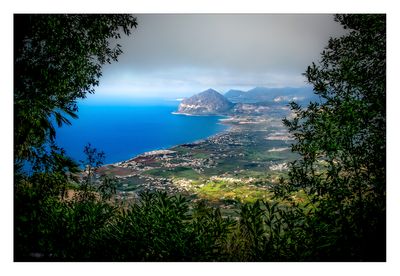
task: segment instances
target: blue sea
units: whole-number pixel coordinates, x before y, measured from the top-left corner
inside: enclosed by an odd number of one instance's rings
[[[188,116],[171,114],[178,109],[179,101],[154,99],[148,100],[141,99],[135,100],[114,102],[98,101],[83,101],[79,103],[78,119],[71,119],[72,125],[60,127],[57,131],[57,144],[65,149],[67,154],[77,161],[85,159],[82,148],[89,143],[94,147],[105,152],[106,157],[105,164],[113,163],[126,160],[145,152],[160,149],[166,149],[175,145],[192,142],[206,138],[227,129],[227,127],[219,123],[220,116]]]

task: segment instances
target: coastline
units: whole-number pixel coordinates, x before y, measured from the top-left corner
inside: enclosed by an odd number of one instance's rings
[[[189,113],[177,112],[173,111],[175,112],[171,112],[171,114],[176,115],[180,115],[194,117],[204,117],[208,116],[221,117],[229,117],[229,115],[213,114],[193,114]]]
[[[159,148],[144,152],[136,155],[128,159],[108,164],[101,165],[102,167],[111,166],[109,165],[118,166],[125,163],[132,162],[134,159],[147,157],[156,155],[162,151],[173,151],[173,148],[178,147],[184,145],[193,145],[205,142],[210,139],[216,138],[232,131],[233,131],[233,125],[229,124],[230,120],[234,117],[232,117],[221,115],[197,115],[182,113],[172,112],[170,113],[175,115],[194,116],[209,116],[228,117],[226,118],[222,118],[218,120],[218,124],[226,126],[226,129],[225,129],[207,137],[190,142],[178,144],[163,148]]]
[[[207,198],[225,206],[225,197],[217,193],[210,193],[205,187],[215,180],[219,180],[228,181],[234,180],[243,184],[241,192],[243,192],[241,200],[246,201],[248,196],[254,197],[256,193],[264,193],[264,188],[258,188],[252,184],[257,179],[266,177],[266,172],[270,171],[277,176],[286,170],[286,162],[295,160],[297,156],[289,150],[286,141],[280,139],[271,141],[265,138],[283,132],[283,126],[280,118],[276,118],[253,116],[234,116],[230,118],[220,119],[219,123],[227,126],[223,130],[204,138],[159,149],[148,151],[134,156],[123,161],[101,167],[98,172],[113,175],[119,182],[119,197],[125,200],[136,200],[142,191],[161,191],[173,194],[197,195]],[[271,181],[277,181],[275,176]],[[244,122],[253,122],[248,125]]]
[[[169,148],[178,145],[208,138],[225,130],[226,126],[220,124],[219,119],[224,118],[220,116],[176,116],[172,114],[178,111],[178,102],[166,103],[166,100],[149,101],[144,104],[140,102],[134,106],[129,103],[125,105],[118,105],[102,106],[92,105],[86,106],[80,110],[80,118],[73,125],[57,129],[57,144],[66,150],[67,154],[79,164],[80,159],[84,161],[86,157],[82,150],[89,142],[97,149],[105,152],[106,156],[103,164],[108,165],[124,161],[152,150]]]

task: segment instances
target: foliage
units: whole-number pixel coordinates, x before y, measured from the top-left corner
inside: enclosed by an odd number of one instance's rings
[[[113,212],[113,207],[103,202],[96,202],[96,196],[87,196],[98,194],[105,200],[115,191],[112,180],[103,181],[98,189],[82,189],[77,193],[84,196],[75,198],[71,201],[64,201],[67,189],[72,189],[79,167],[55,143],[55,125],[70,124],[69,117],[77,118],[77,100],[85,98],[87,93],[93,93],[101,75],[101,66],[116,60],[122,52],[120,45],[115,43],[121,36],[121,31],[129,36],[131,27],[137,27],[136,19],[130,15],[70,15],[25,15],[14,15],[14,153],[15,175],[14,187],[15,233],[15,257],[20,260],[32,259],[36,256],[42,259],[69,259],[73,256],[84,260],[96,242],[97,234]],[[24,164],[30,164],[32,172],[28,176],[24,169]]]
[[[115,61],[122,52],[120,45],[114,42],[121,37],[121,30],[128,36],[132,27],[137,27],[136,19],[130,15],[100,15],[92,14],[86,15],[78,14],[36,15],[20,14],[14,16],[14,126],[15,160],[35,159],[44,148],[45,142],[53,142],[56,134],[54,125],[70,124],[69,117],[76,118],[78,109],[76,100],[85,98],[87,93],[94,93],[94,87],[98,85],[101,74],[102,65]]]
[[[305,75],[314,88],[315,93],[320,96],[321,101],[311,103],[305,110],[295,103],[290,104],[295,115],[293,119],[285,119],[284,123],[296,140],[291,150],[300,153],[301,159],[291,164],[288,181],[281,183],[280,194],[287,194],[298,189],[304,190],[312,202],[318,206],[314,217],[310,219],[316,228],[312,237],[320,248],[315,253],[315,257],[327,260],[385,260],[385,196],[386,184],[385,175],[386,141],[385,137],[386,127],[385,107],[386,71],[386,23],[385,15],[337,15],[335,19],[349,32],[341,38],[331,38],[328,45],[322,53],[320,63],[309,66]]]
[[[192,215],[188,212],[188,201],[181,196],[168,196],[164,193],[142,193],[140,202],[131,205],[128,209],[121,211],[110,203],[94,198],[75,198],[70,201],[61,201],[48,196],[45,201],[36,201],[28,189],[24,189],[24,194],[19,194],[16,198],[17,203],[20,208],[16,217],[16,246],[15,257],[17,261],[30,260],[95,261],[214,261],[223,259],[226,254],[223,249],[231,225],[234,221],[222,217],[218,209],[200,206],[195,209]]]
[[[113,254],[113,258],[128,257],[134,260],[145,261],[154,261],[169,260],[174,261],[184,260],[187,248],[185,242],[186,231],[184,223],[187,218],[186,214],[188,207],[186,200],[182,197],[176,196],[169,197],[164,193],[153,194],[149,193],[145,193],[141,195],[141,199],[139,203],[134,205],[121,215],[115,228],[112,232],[116,241],[125,241],[124,247],[122,248],[124,252],[119,252]]]
[[[93,178],[89,178],[79,181],[79,171],[75,163],[66,157],[63,150],[56,148],[52,148],[52,154],[39,162],[41,166],[36,169],[32,175],[28,176],[23,173],[20,167],[16,170],[15,193],[15,237],[16,257],[20,260],[29,260],[35,257],[39,257],[44,260],[48,259],[55,260],[59,259],[68,260],[73,257],[82,260],[91,255],[90,251],[98,244],[98,231],[107,224],[116,209],[106,202],[115,192],[115,180],[109,177],[101,178],[100,184],[94,183]],[[91,148],[90,144],[83,150],[87,155],[87,167],[91,167],[92,173],[102,164],[103,153]],[[72,199],[67,196],[67,189],[76,191]]]
[[[224,218],[221,213],[220,209],[207,206],[205,201],[198,202],[193,211],[192,218],[189,227],[191,234],[191,261],[225,261],[229,259],[230,253],[227,244],[229,240],[235,224],[234,220],[228,217]]]
[[[129,16],[59,15],[55,16],[21,16],[16,21],[16,31],[31,26],[16,35],[16,86],[15,90],[16,118],[16,160],[34,160],[33,175],[24,174],[20,163],[15,161],[14,235],[15,261],[297,261],[385,261],[385,197],[386,193],[385,168],[385,43],[385,15],[339,15],[335,18],[349,31],[345,36],[331,40],[323,53],[320,64],[310,66],[305,74],[321,101],[312,103],[305,109],[292,102],[294,118],[283,120],[296,140],[292,148],[301,158],[291,164],[288,176],[276,188],[277,199],[273,201],[259,201],[238,204],[241,209],[234,218],[224,217],[219,209],[210,207],[201,201],[194,205],[181,196],[162,193],[144,193],[129,206],[121,206],[110,200],[116,192],[116,180],[108,177],[97,177],[97,167],[103,163],[104,154],[88,145],[84,150],[87,156],[85,171],[78,173],[76,164],[66,157],[64,151],[54,145],[54,128],[51,124],[51,116],[59,123],[67,122],[62,112],[75,114],[75,100],[93,92],[90,87],[97,84],[101,64],[115,59],[120,54],[119,45],[112,51],[106,38],[119,38],[118,27],[122,25],[125,33],[129,33],[128,27],[136,26],[135,19]],[[205,186],[203,192],[216,192],[227,182],[215,182]],[[76,197],[65,197],[65,191],[72,188],[76,189]],[[239,184],[232,187],[238,193],[250,192]],[[84,176],[81,185],[72,184],[78,176]],[[301,194],[301,202],[293,199]],[[63,47],[56,38],[68,45]]]

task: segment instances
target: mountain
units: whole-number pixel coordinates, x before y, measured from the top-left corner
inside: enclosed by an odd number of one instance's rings
[[[295,88],[291,87],[279,88],[274,88],[256,87],[246,92],[238,90],[230,90],[225,93],[225,97],[229,100],[234,103],[256,103],[260,102],[281,103],[287,103],[291,101],[301,102],[304,101],[315,100],[315,96],[313,92],[312,88],[308,87]]]
[[[294,87],[278,88],[274,88],[256,87],[247,91],[236,90],[232,89],[226,92],[224,96],[212,89],[209,89],[193,96],[189,98],[183,99],[179,106],[178,113],[185,114],[200,115],[204,115],[251,114],[256,115],[265,114],[274,110],[279,110],[275,107],[286,106],[289,102],[294,101],[302,105],[308,104],[311,101],[318,101],[318,97],[313,92],[312,87],[292,88]]]
[[[183,99],[180,104],[177,113],[185,114],[200,115],[206,115],[223,114],[228,112],[235,105],[228,100],[222,95],[216,91],[212,89],[207,90],[188,98]]]
[[[228,91],[224,94],[225,97],[229,99],[230,98],[239,98],[244,97],[246,96],[246,92],[241,90],[238,90],[232,89]]]

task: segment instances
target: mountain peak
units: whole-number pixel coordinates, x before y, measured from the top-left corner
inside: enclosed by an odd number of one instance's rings
[[[211,88],[210,88],[206,90],[200,93],[200,94],[203,93],[211,93],[215,94],[216,93],[221,94],[219,92]]]
[[[215,90],[210,88],[189,98],[183,100],[179,106],[178,113],[195,114],[199,115],[203,115],[220,114],[226,112],[232,108],[234,105],[221,94]]]

